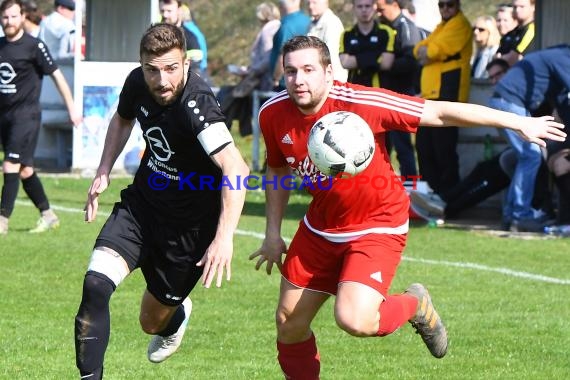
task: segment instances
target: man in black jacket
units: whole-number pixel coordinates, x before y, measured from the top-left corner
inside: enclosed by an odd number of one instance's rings
[[[391,70],[382,73],[381,87],[401,93],[409,95],[417,94],[420,67],[413,55],[413,47],[422,39],[420,31],[413,21],[406,17],[402,12],[399,2],[395,0],[377,0],[377,10],[383,23],[393,28],[396,32],[394,47],[395,58]],[[406,132],[389,131],[387,141],[387,147],[389,152],[393,146],[396,150],[400,167],[400,174],[406,179],[417,175],[417,171],[414,152],[410,134]]]

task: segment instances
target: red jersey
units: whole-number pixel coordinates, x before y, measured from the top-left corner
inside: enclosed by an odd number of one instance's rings
[[[369,232],[386,233],[407,233],[408,226],[409,199],[401,182],[394,172],[385,145],[385,132],[391,130],[410,132],[416,132],[424,107],[424,99],[395,93],[384,89],[366,87],[354,84],[335,81],[326,101],[318,113],[311,115],[304,115],[289,98],[285,90],[269,100],[261,107],[259,115],[259,124],[264,137],[267,151],[267,164],[271,167],[279,167],[290,166],[296,174],[308,183],[304,186],[313,197],[304,221],[311,230],[326,237],[335,236],[342,236],[344,240]],[[356,176],[346,179],[335,178],[331,180],[318,170],[308,156],[307,142],[310,129],[319,118],[334,111],[348,111],[358,114],[369,124],[375,137],[376,146],[372,161],[365,170]]]

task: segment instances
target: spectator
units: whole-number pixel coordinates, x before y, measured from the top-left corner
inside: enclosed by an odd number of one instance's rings
[[[327,44],[331,53],[334,76],[335,80],[346,81],[348,74],[347,70],[341,65],[339,57],[339,49],[344,28],[343,24],[339,17],[329,8],[329,0],[307,0],[309,14],[312,21],[309,30],[308,35],[315,36],[319,38]]]
[[[497,84],[493,95],[489,102],[490,107],[520,115],[529,115],[545,102],[550,102],[554,104],[565,123],[570,123],[569,113],[568,94],[570,87],[570,48],[567,44],[530,53],[522,60],[514,65],[502,78]],[[512,180],[503,207],[503,228],[518,231],[541,231],[549,216],[532,208],[531,202],[533,198],[536,179],[537,174],[542,161],[541,149],[534,144],[527,144],[518,134],[500,130],[517,155],[517,162]]]
[[[284,44],[292,37],[307,34],[312,20],[301,10],[301,0],[279,0],[279,7],[282,18],[279,30],[274,34],[273,45],[270,56],[270,70],[273,76],[274,90],[284,90],[282,59],[281,50]]]
[[[377,6],[375,0],[353,0],[353,11],[357,22],[352,28],[345,31],[342,37],[340,51],[340,60],[344,68],[348,69],[348,82],[358,84],[375,87],[381,87],[380,73],[391,68],[394,61],[394,50],[395,32],[391,27],[381,24],[376,21]]]
[[[498,192],[508,187],[514,174],[518,156],[512,148],[507,148],[490,159],[479,162],[472,171],[455,186],[447,191],[441,196],[435,193],[426,194],[415,190],[410,190],[410,198],[414,211],[428,218],[447,219],[454,219],[463,211],[478,204]],[[509,69],[508,63],[501,59],[495,59],[487,65],[488,76],[494,84],[502,78]],[[534,188],[535,194],[532,201],[533,207],[539,208],[546,203],[545,197],[550,196],[549,192],[545,192],[541,183],[537,181]],[[538,173],[546,178],[546,169]],[[548,146],[557,144],[553,142],[547,142]]]
[[[422,40],[424,39],[432,32],[420,26],[416,23],[417,16],[416,18],[416,9],[414,4],[412,0],[398,0],[398,3],[404,16],[413,21],[420,33],[421,39]]]
[[[513,30],[518,24],[514,17],[514,12],[512,4],[500,4],[497,8],[496,18],[496,22],[498,30],[501,36],[501,37],[505,35],[509,32]]]
[[[41,21],[40,26],[39,39],[45,42],[52,55],[53,59],[62,59],[74,57],[75,39],[75,24],[74,20],[75,10],[75,0],[55,0],[54,7],[54,11]]]
[[[40,29],[40,25],[43,16],[39,10],[35,1],[29,0],[24,0],[22,4],[25,16],[24,27],[25,32],[37,38],[39,35]]]
[[[76,127],[81,121],[81,116],[75,112],[71,91],[63,75],[54,62],[47,47],[36,38],[24,32],[24,13],[21,0],[4,0],[0,5],[0,20],[5,37],[0,37],[0,56],[3,75],[0,84],[0,132],[4,154],[3,171],[3,183],[0,204],[0,234],[7,234],[9,219],[13,211],[19,187],[20,179],[25,192],[39,210],[41,215],[35,228],[29,231],[33,233],[44,232],[59,226],[59,219],[51,208],[41,182],[33,167],[33,157],[37,142],[41,124],[41,112],[39,100],[43,75],[50,75],[64,101],[72,122]]]
[[[466,102],[469,96],[470,76],[470,60],[472,53],[472,32],[470,23],[463,14],[460,7],[460,0],[440,0],[438,4],[441,13],[442,21],[428,37],[416,45],[414,49],[414,55],[423,66],[421,74],[421,96],[425,99]],[[441,193],[457,184],[459,180],[459,164],[457,152],[458,128],[419,128],[416,137],[416,146],[420,175],[436,193]]]
[[[382,21],[395,30],[395,40],[394,49],[395,59],[391,69],[383,74],[382,87],[400,93],[408,95],[417,95],[416,86],[420,68],[413,54],[413,47],[422,39],[421,34],[414,22],[404,15],[397,0],[377,0],[377,9]],[[387,151],[391,152],[392,144],[396,151],[399,164],[400,175],[407,179],[417,175],[415,152],[410,133],[401,131],[388,131],[386,141]]]
[[[487,78],[487,65],[492,61],[500,43],[500,35],[496,26],[496,22],[494,18],[490,16],[478,16],[473,23],[473,31],[474,51],[471,60],[471,77],[479,79],[482,78]]]
[[[269,69],[269,64],[270,56],[273,45],[273,38],[280,26],[280,13],[278,7],[274,4],[270,2],[265,2],[260,4],[256,8],[255,15],[261,26],[261,28],[256,37],[253,43],[250,54],[250,63],[248,67],[241,69],[236,73],[242,77],[242,81],[237,87],[239,93],[235,93],[236,86],[223,86],[220,90],[219,97],[222,110],[226,118],[226,124],[228,128],[231,128],[233,121],[237,119],[239,123],[239,130],[242,137],[252,134],[252,99],[251,92],[256,89],[262,91],[271,91],[273,88],[273,76]],[[240,85],[245,88],[240,90]]]
[[[488,63],[486,69],[488,78],[492,83],[494,85],[498,84],[497,83],[508,70],[510,68],[509,64],[505,61],[499,58],[495,58],[495,59]]]
[[[186,41],[186,56],[190,61],[190,69],[194,72],[201,75],[202,73],[200,67],[204,57],[197,38],[195,34],[191,33],[187,28],[183,28]],[[180,9],[182,5],[181,0],[160,0],[159,3],[161,17],[163,22],[180,27],[182,27],[182,19],[180,16],[181,12]]]
[[[179,9],[180,11],[180,17],[182,22],[182,26],[192,33],[196,38],[202,52],[202,58],[199,65],[200,71],[201,76],[209,81],[208,66],[208,51],[206,38],[196,23],[193,18],[192,13],[188,5],[182,4]]]
[[[535,4],[535,0],[513,0],[512,4],[514,11],[514,16],[517,22],[517,26],[501,38],[500,46],[495,57],[501,58],[508,62],[511,66],[523,58],[524,55],[532,51],[536,50],[537,46],[535,39],[535,25],[534,20]]]

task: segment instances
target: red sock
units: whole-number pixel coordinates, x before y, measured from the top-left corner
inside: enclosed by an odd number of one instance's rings
[[[380,313],[380,324],[378,332],[378,336],[385,336],[393,332],[403,325],[410,319],[413,317],[417,309],[418,301],[416,298],[407,294],[399,294],[387,296],[385,301],[381,303],[379,311]]]
[[[291,380],[318,380],[320,371],[320,357],[317,349],[315,337],[313,333],[308,340],[299,343],[287,344],[277,341],[278,358],[281,368],[285,375],[285,378]]]

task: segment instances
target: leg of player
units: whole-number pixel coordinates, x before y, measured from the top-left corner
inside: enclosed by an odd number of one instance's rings
[[[320,360],[315,337],[309,326],[323,304],[330,296],[325,293],[298,288],[282,278],[281,283],[280,298],[276,314],[278,360],[282,370],[287,378],[293,379],[314,380],[319,378],[320,366]]]
[[[91,380],[101,379],[103,375],[103,361],[110,334],[110,317],[109,304],[111,296],[116,288],[129,273],[126,262],[115,252],[105,247],[97,247],[93,251],[86,275],[84,279],[82,299],[75,320],[75,336],[76,364],[80,372],[81,378],[87,378]]]
[[[42,184],[33,167],[22,165],[20,176],[22,181],[23,189],[39,211],[41,215],[35,227],[28,232],[35,233],[41,233],[59,227],[59,220],[56,214],[50,207],[48,199]]]
[[[139,320],[142,328],[145,333],[154,335],[149,344],[147,353],[149,361],[156,363],[160,363],[168,358],[177,351],[182,341],[190,316],[192,309],[192,303],[190,298],[186,298],[181,305],[173,306],[168,306],[161,303],[147,290],[145,290],[141,305],[141,310]]]
[[[20,164],[4,160],[2,167],[3,171],[3,177],[4,181],[1,192],[0,211],[0,235],[4,235],[8,233],[9,219],[13,211],[19,188],[19,176]]]

